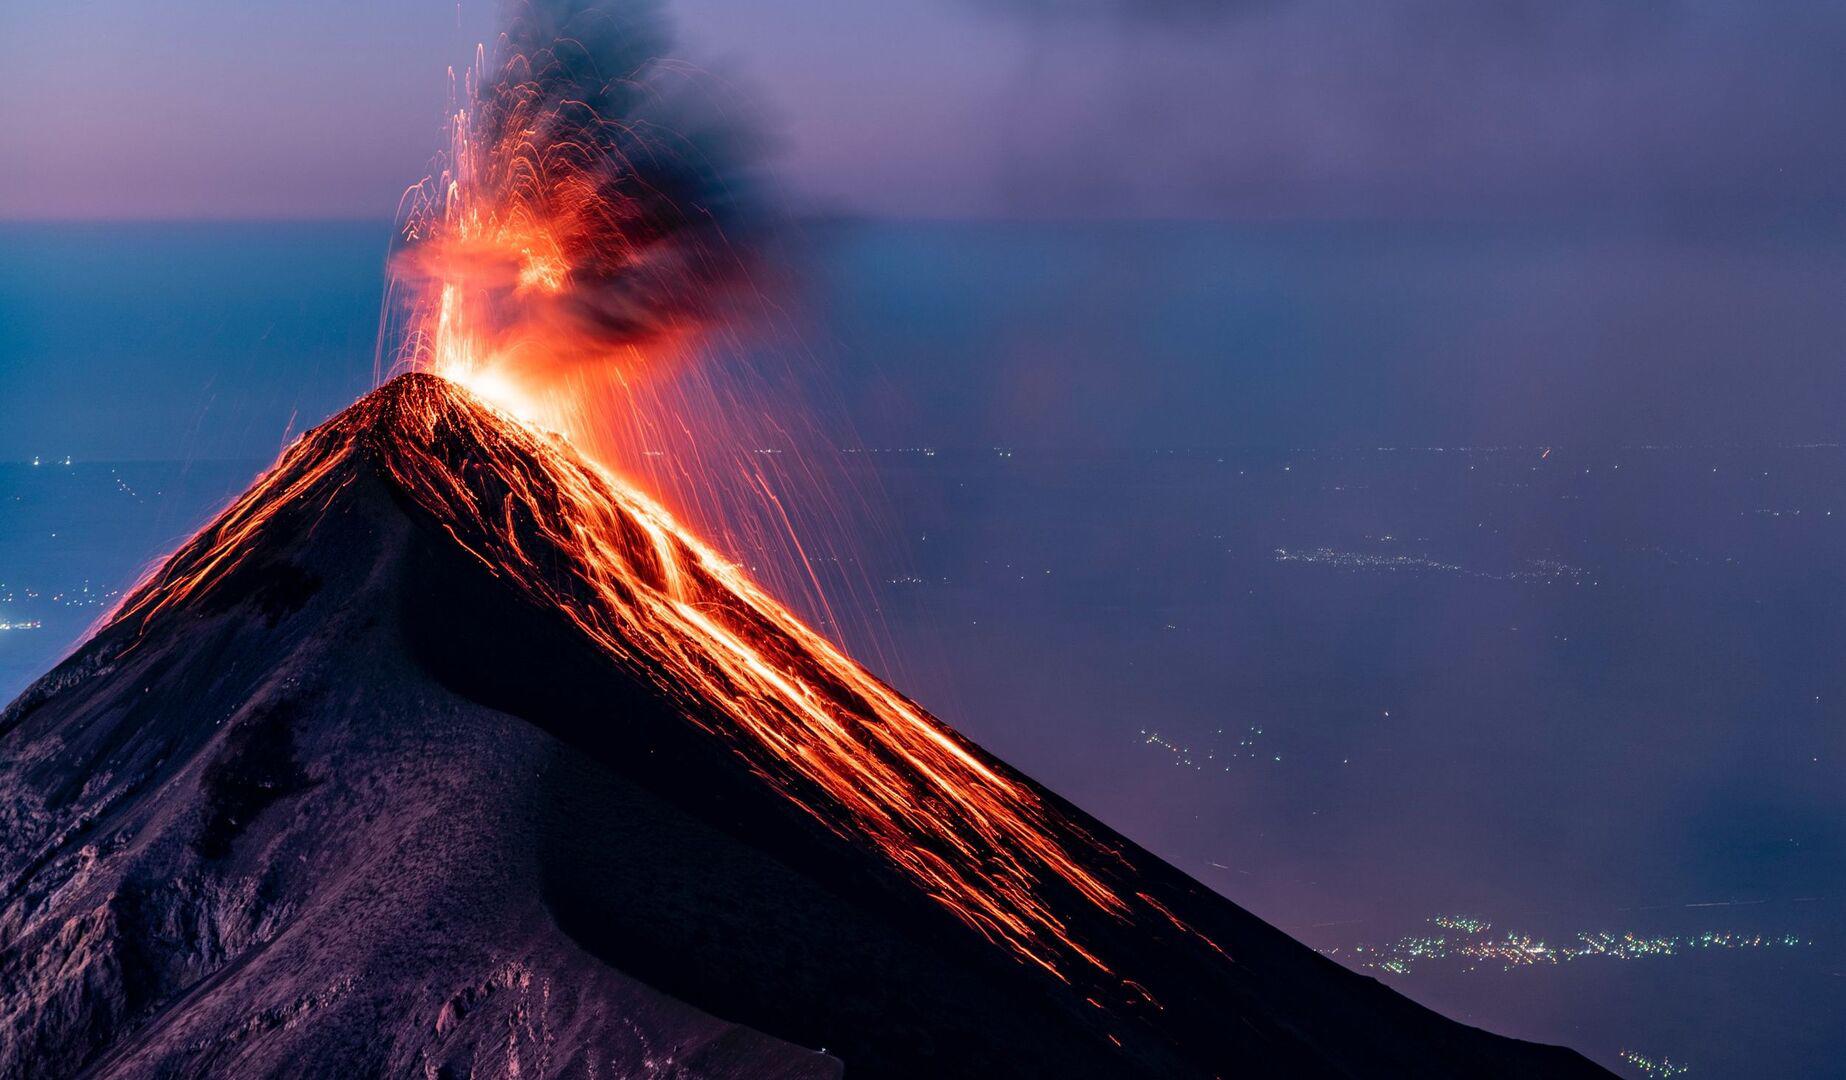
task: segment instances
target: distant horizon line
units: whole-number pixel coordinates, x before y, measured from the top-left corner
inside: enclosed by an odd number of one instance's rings
[[[1495,454],[1563,452],[1567,455],[1616,452],[1819,451],[1846,449],[1846,443],[1823,439],[1808,441],[1766,441],[1690,443],[1618,443],[1590,442],[1547,444],[1462,444],[1450,446],[1401,445],[1393,446],[1334,445],[1315,447],[1256,444],[1216,446],[1119,446],[1034,445],[988,446],[940,444],[932,445],[835,447],[842,456],[860,454],[986,456],[1084,454],[1195,457],[1218,455],[1314,456],[1319,455],[1408,454]],[[241,465],[271,461],[272,457],[258,456],[93,457],[73,455],[41,455],[37,458],[0,458],[0,466],[51,469],[93,465]]]
[[[1003,225],[1036,226],[1183,225],[1272,226],[1379,225],[1415,227],[1462,226],[1600,226],[1725,228],[1729,227],[1846,226],[1846,205],[1806,205],[1798,207],[1758,208],[1717,215],[1675,207],[1582,209],[1537,208],[1521,213],[1446,210],[1424,213],[1390,212],[1234,212],[1190,214],[1130,213],[1115,215],[1083,215],[919,212],[898,214],[820,209],[783,215],[782,220],[799,226],[862,225]],[[0,227],[187,226],[289,226],[359,225],[391,228],[398,219],[383,215],[331,214],[297,215],[53,215],[0,213]]]

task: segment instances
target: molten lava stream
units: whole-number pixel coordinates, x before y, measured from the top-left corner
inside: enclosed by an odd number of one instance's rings
[[[1107,912],[1123,914],[1127,905],[1054,837],[1041,803],[1029,789],[997,773],[926,714],[887,687],[782,606],[650,498],[548,436],[488,407],[424,412],[424,423],[463,416],[476,428],[463,438],[516,446],[518,453],[485,456],[504,501],[500,506],[475,505],[482,478],[459,476],[431,453],[392,462],[392,471],[418,502],[456,533],[472,536],[487,526],[475,552],[490,568],[561,611],[614,656],[656,673],[663,689],[718,708],[729,727],[721,732],[787,794],[829,827],[867,840],[975,929],[1064,978],[1056,946],[1102,969],[1103,963],[1072,938],[1035,889],[1041,875],[1054,874]],[[531,555],[567,553],[578,592],[561,589]],[[536,475],[505,466],[534,456],[548,466]],[[827,797],[819,806],[788,782],[792,775]],[[437,442],[433,428],[400,445],[408,451]]]

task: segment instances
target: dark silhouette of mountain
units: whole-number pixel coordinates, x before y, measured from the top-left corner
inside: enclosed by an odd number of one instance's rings
[[[569,451],[430,376],[403,376],[304,437],[249,492],[163,565],[89,642],[0,714],[0,1076],[1134,1077],[1606,1076],[1574,1052],[1502,1038],[1448,1020],[1294,942],[982,752],[789,625],[726,568]]]

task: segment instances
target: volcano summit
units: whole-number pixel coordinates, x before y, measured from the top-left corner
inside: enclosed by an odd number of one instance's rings
[[[571,450],[432,375],[403,375],[303,437],[247,492],[137,589],[94,638],[0,714],[0,1076],[1207,1077],[1603,1075],[1574,1052],[1504,1039],[1447,1020],[1297,944],[968,743],[820,638],[652,502]]]

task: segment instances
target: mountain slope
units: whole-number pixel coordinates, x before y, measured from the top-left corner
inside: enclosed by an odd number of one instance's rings
[[[1574,1053],[1502,1039],[1448,1021],[1296,944],[962,740],[820,641],[647,501],[569,452],[430,376],[404,376],[306,436],[245,496],[166,564],[92,641],[0,715],[0,1075],[524,1075],[758,1077],[907,1076],[1600,1076]]]

